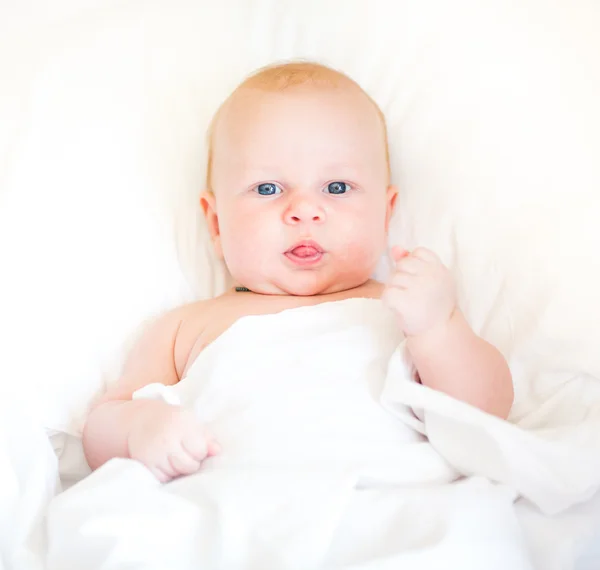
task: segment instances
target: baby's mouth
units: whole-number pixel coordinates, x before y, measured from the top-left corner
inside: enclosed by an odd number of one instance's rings
[[[323,256],[324,252],[318,243],[311,241],[304,241],[295,245],[285,252],[286,257],[296,264],[301,265],[310,265],[318,262]]]
[[[319,250],[311,246],[299,246],[292,249],[290,253],[302,258],[306,258],[311,257],[317,254],[322,253]]]

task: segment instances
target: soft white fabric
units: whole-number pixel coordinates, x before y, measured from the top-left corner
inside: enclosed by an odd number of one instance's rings
[[[5,399],[0,398],[0,570],[44,570],[45,564],[46,538],[43,522],[47,506],[51,499],[60,489],[56,457],[43,429],[31,418],[27,415],[25,405],[17,406],[14,397],[8,406]]]
[[[91,473],[90,468],[85,458],[81,437],[65,433],[60,431],[48,434],[51,445],[58,463],[58,471],[61,489],[66,489],[78,482]]]
[[[137,461],[113,460],[53,501],[49,510],[49,570],[74,568],[92,557],[99,568],[118,568],[127,561],[149,568],[316,568],[433,568],[448,564],[463,568],[560,570],[572,567],[577,551],[573,544],[588,531],[594,513],[573,511],[566,519],[543,517],[540,512],[565,508],[588,495],[577,471],[586,469],[575,452],[558,456],[546,453],[549,440],[561,451],[560,434],[532,434],[416,384],[394,317],[378,299],[353,299],[284,311],[275,315],[243,317],[202,352],[178,386],[149,385],[135,393],[133,398],[158,398],[193,410],[223,446],[222,454],[207,460],[201,472],[161,487]],[[512,504],[519,494],[524,497],[517,508]],[[564,463],[569,461],[575,469],[566,472]]]
[[[186,376],[177,386],[150,385],[135,393],[134,398],[157,397],[189,407],[206,424],[222,446],[222,454],[206,461],[202,472],[162,487],[136,462],[113,461],[53,501],[49,510],[49,570],[76,568],[86,561],[86,568],[120,568],[126,561],[144,568],[195,568],[278,569],[399,567],[407,564],[414,569],[428,569],[448,560],[466,570],[485,568],[529,569],[528,555],[512,505],[514,492],[479,479],[453,483],[459,475],[420,434],[381,406],[393,384],[415,383],[398,347],[402,339],[393,315],[379,300],[354,299],[289,310],[274,315],[243,317],[199,355]]]

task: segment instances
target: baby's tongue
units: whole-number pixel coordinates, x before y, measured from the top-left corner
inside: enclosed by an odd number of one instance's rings
[[[295,256],[303,258],[314,256],[318,253],[317,249],[311,246],[298,246],[291,251]]]

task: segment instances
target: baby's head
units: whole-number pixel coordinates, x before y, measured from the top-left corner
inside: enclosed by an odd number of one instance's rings
[[[368,95],[350,78],[327,67],[311,63],[289,63],[265,68],[244,81],[223,104],[215,116],[210,130],[207,190],[202,196],[201,202],[217,254],[222,256],[235,282],[259,293],[301,295],[332,293],[357,287],[369,280],[386,246],[387,231],[397,192],[390,182],[388,151],[385,122],[381,111]]]

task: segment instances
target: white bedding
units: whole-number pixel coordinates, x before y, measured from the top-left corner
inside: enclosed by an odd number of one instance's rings
[[[51,498],[60,491],[56,458],[43,430],[24,420],[24,415],[13,410],[4,412],[0,419],[0,570],[44,570],[46,552],[42,517]],[[600,566],[600,494],[588,502],[572,508],[556,517],[544,517],[527,502],[519,501],[515,510],[530,548],[534,568],[542,570],[562,569],[585,570],[597,570]],[[70,448],[69,453],[62,456],[59,466],[67,486],[87,472],[79,441],[57,434],[59,453],[66,439]],[[151,488],[155,495],[159,492],[155,484],[140,472],[140,468],[131,463],[114,462],[114,466],[122,473],[128,470],[137,471],[138,480],[145,480],[146,488]],[[32,450],[38,461],[33,474],[21,457],[23,449]],[[65,523],[61,529],[54,528],[68,540],[70,529]],[[155,501],[153,511],[161,515],[161,501]],[[556,557],[556,544],[562,544],[563,555]],[[178,529],[171,520],[169,529],[176,533]],[[81,484],[78,491],[83,492],[86,487]],[[15,445],[6,445],[11,439]]]
[[[135,397],[160,397],[192,407],[211,428],[225,449],[221,456],[209,460],[201,473],[161,487],[144,467],[134,461],[114,460],[50,502],[47,523],[49,545],[47,570],[135,568],[233,568],[237,569],[396,568],[408,563],[411,569],[445,567],[450,561],[462,569],[560,570],[573,568],[580,542],[593,526],[592,504],[567,508],[587,495],[576,452],[570,458],[570,467],[546,452],[545,441],[553,441],[557,450],[568,429],[542,435],[501,422],[413,383],[392,318],[379,301],[359,299],[285,311],[277,315],[243,318],[198,357],[185,380],[175,387],[149,386]],[[468,465],[450,442],[459,442],[473,459]],[[514,504],[516,490],[529,498]],[[542,512],[564,511],[558,516],[546,517]],[[587,442],[589,452],[597,451],[591,438]],[[520,465],[526,449],[529,463]],[[418,431],[427,432],[431,445]]]
[[[47,505],[51,499],[60,489],[57,457],[44,431],[26,415],[24,406],[16,406],[14,399],[9,407],[5,405],[6,400],[0,397],[0,570],[43,570],[46,547],[43,518]]]

